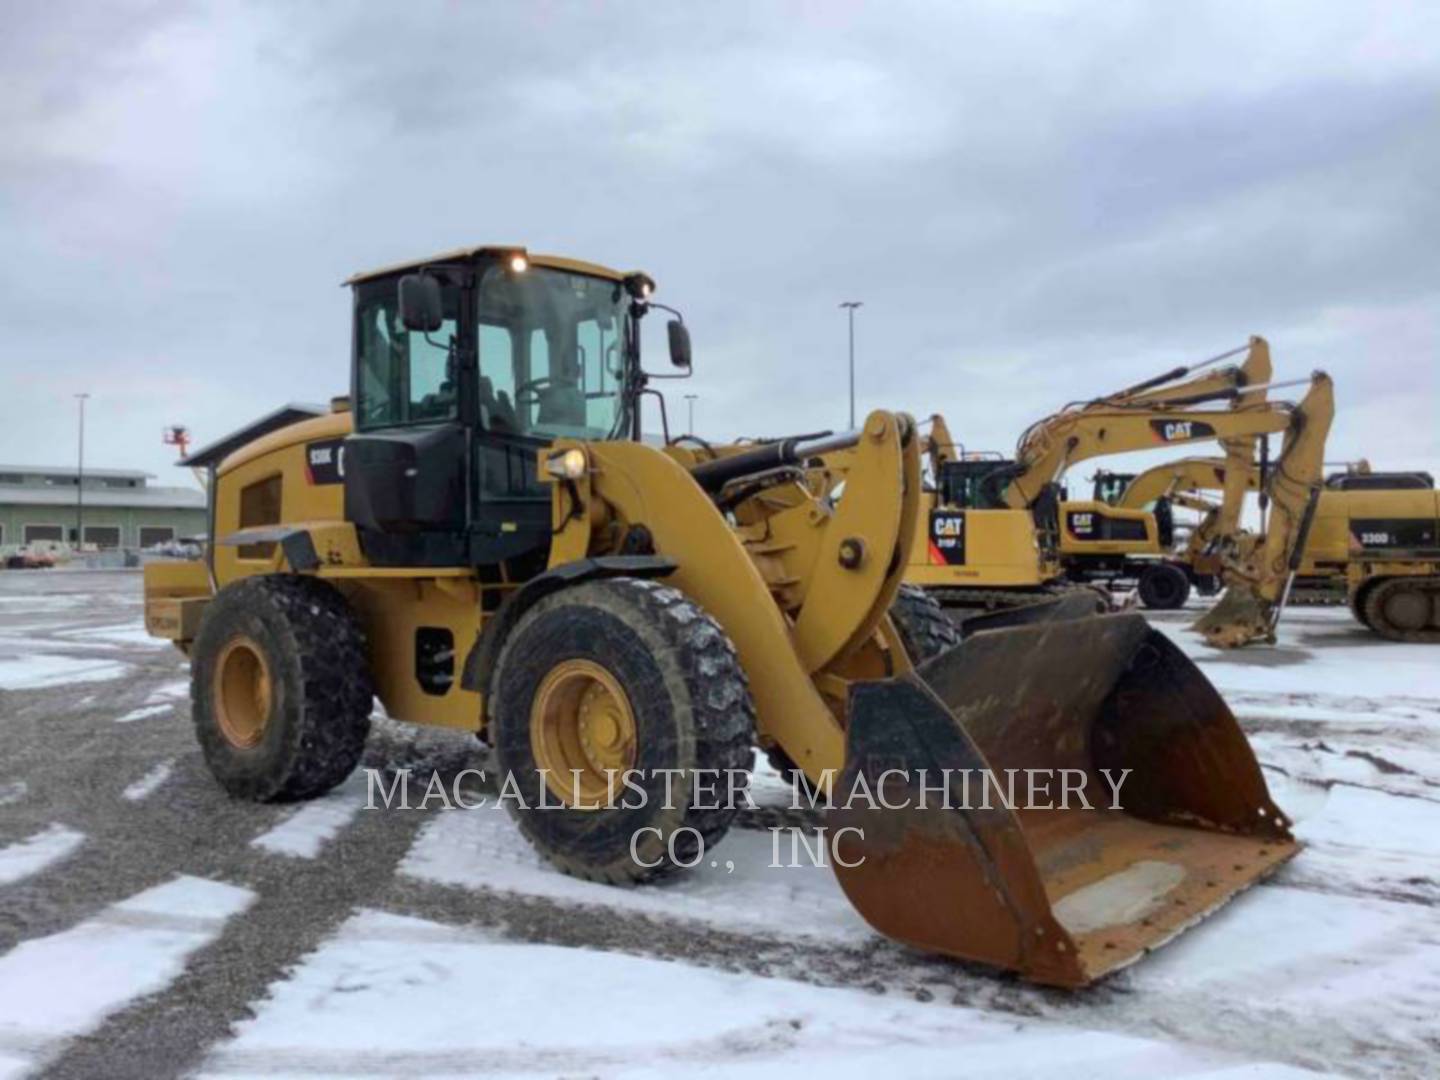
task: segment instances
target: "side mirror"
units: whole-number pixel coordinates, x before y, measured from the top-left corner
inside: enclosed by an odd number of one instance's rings
[[[407,274],[400,279],[398,290],[399,315],[403,324],[408,330],[430,333],[439,330],[443,323],[443,314],[440,285],[436,278],[427,274]]]
[[[691,342],[687,327],[677,319],[671,319],[667,325],[670,359],[673,366],[679,368],[689,369],[692,364]]]

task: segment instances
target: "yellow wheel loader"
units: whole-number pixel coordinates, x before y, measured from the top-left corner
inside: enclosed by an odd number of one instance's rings
[[[641,365],[641,326],[655,304],[650,277],[514,248],[478,247],[354,276],[352,393],[325,416],[283,411],[190,458],[209,473],[211,540],[204,562],[146,567],[146,625],[191,657],[193,721],[210,771],[237,798],[272,800],[313,797],[341,780],[359,761],[375,694],[393,718],[473,732],[493,747],[514,821],[538,851],[563,872],[602,882],[637,883],[680,871],[727,831],[739,805],[723,792],[749,769],[754,747],[779,749],[828,800],[838,884],[877,931],[919,948],[1015,970],[1037,981],[1076,988],[1131,962],[1195,923],[1298,850],[1232,712],[1196,667],[1138,614],[1077,617],[1061,603],[975,620],[957,632],[922,594],[900,591],[921,497],[919,438],[910,417],[877,410],[857,433],[703,453],[641,441],[639,402],[651,377]],[[806,481],[815,460],[842,451],[850,465],[843,499],[818,496]],[[689,370],[689,334],[678,317],[668,325],[672,362]],[[995,791],[1018,775],[1020,793]]]

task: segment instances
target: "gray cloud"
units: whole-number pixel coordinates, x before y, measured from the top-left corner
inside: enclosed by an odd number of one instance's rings
[[[1427,9],[1361,5],[1114,5],[1024,11],[1010,5],[725,5],[704,10],[632,5],[44,6],[14,12],[0,51],[7,79],[0,144],[0,459],[67,459],[76,389],[90,389],[92,451],[110,463],[165,468],[160,426],[183,421],[208,439],[287,399],[322,399],[346,384],[348,300],[335,283],[354,269],[471,242],[511,241],[651,271],[694,326],[701,429],[720,435],[833,427],[845,419],[843,299],[859,298],[860,404],[945,412],[969,444],[1008,447],[1025,423],[1059,403],[1267,333],[1282,374],[1331,369],[1341,398],[1331,456],[1438,465],[1436,365],[1440,334],[1440,208],[1433,179],[1440,164],[1440,22]]]

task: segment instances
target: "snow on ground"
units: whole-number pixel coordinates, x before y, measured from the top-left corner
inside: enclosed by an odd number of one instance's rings
[[[118,678],[130,670],[130,665],[113,660],[70,657],[38,653],[0,658],[0,690],[25,690],[64,686],[79,682],[103,681]]]
[[[122,793],[123,798],[132,801],[138,801],[146,798],[161,786],[169,777],[173,770],[173,760],[166,760],[156,766],[139,779],[126,787]]]
[[[59,631],[55,636],[61,638],[87,642],[96,642],[119,645],[164,648],[172,646],[170,641],[149,635],[145,628],[143,619],[119,624],[92,628]]]
[[[0,1015],[0,1079],[18,1076],[39,1066],[68,1039],[94,1029],[108,1015],[140,997],[163,988],[182,973],[188,955],[219,936],[227,919],[245,909],[255,896],[249,889],[183,876],[114,905],[71,928],[49,936],[25,941],[0,959],[0,1001],[6,1004]]]
[[[366,773],[358,771],[345,782],[328,794],[306,804],[283,821],[254,840],[252,845],[273,853],[308,858],[316,857],[325,845],[348,824],[365,805],[367,785]]]
[[[14,781],[8,783],[0,784],[0,806],[9,805],[19,802],[26,794],[29,786],[23,781]]]
[[[511,943],[477,932],[379,912],[361,911],[305,960],[290,980],[277,985],[232,1042],[211,1053],[201,1077],[340,1077],[380,1074],[499,1077],[549,1075],[661,1078],[677,1075],[765,1078],[805,1074],[835,1078],[898,1075],[908,1077],[1035,1077],[1056,1075],[1215,1077],[1246,1064],[1244,1059],[1200,1048],[993,1015],[970,1009],[937,1008],[845,990],[698,969],[677,963],[554,946]],[[1313,1075],[1278,1066],[1251,1065],[1243,1075],[1257,1077]],[[464,1022],[457,1022],[456,1002],[477,1003]]]
[[[1360,698],[1413,699],[1433,705],[1440,690],[1435,646],[1388,641],[1360,626],[1343,606],[1289,608],[1282,616],[1276,646],[1254,645],[1238,650],[1212,650],[1188,625],[1201,611],[1187,611],[1163,615],[1145,614],[1206,670],[1212,681],[1230,698],[1232,692],[1263,692],[1328,702]]]
[[[126,723],[148,718],[171,712],[174,707],[170,704],[157,704],[138,707],[115,719],[117,723]]]
[[[484,808],[440,813],[424,826],[399,872],[442,884],[546,897],[557,901],[702,922],[710,926],[787,937],[798,935],[854,943],[866,941],[873,933],[848,903],[830,869],[811,865],[792,866],[788,829],[781,837],[780,859],[774,859],[774,834],[766,830],[732,829],[693,870],[643,888],[625,889],[579,880],[559,873],[535,853],[504,809],[494,805],[493,798]]]
[[[163,684],[151,692],[146,702],[148,704],[185,699],[190,696],[190,679],[186,678]]]
[[[0,885],[6,885],[36,873],[72,854],[86,840],[83,834],[55,822],[44,830],[16,843],[0,848]]]

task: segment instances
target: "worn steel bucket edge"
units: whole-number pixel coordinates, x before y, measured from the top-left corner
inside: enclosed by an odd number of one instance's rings
[[[973,633],[961,645],[905,677],[852,686],[846,766],[832,794],[831,823],[838,841],[837,877],[857,910],[881,933],[920,948],[1019,971],[1032,980],[1074,988],[1119,969],[1183,931],[1272,871],[1298,850],[1234,716],[1199,669],[1137,614],[1048,619]],[[1120,809],[1033,811],[939,797],[933,786],[942,770],[1085,769],[1087,792],[1099,795],[1099,769],[1133,770]],[[1133,896],[1105,892],[1134,878],[1164,908],[1137,906]],[[850,799],[858,779],[900,810]],[[932,797],[916,799],[919,770],[929,775]]]

